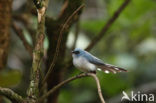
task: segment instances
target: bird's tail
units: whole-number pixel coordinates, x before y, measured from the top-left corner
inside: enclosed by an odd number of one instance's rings
[[[124,69],[113,65],[107,64],[103,64],[105,65],[101,65],[97,67],[99,68],[103,71],[107,73],[112,72],[113,73],[122,72],[126,72],[128,71]]]

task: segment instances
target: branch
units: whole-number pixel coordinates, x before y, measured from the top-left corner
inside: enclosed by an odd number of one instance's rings
[[[74,11],[70,17],[68,17],[68,18],[64,24],[61,30],[60,29],[60,34],[58,38],[56,49],[53,60],[51,64],[45,77],[42,82],[42,85],[45,83],[50,75],[50,74],[53,69],[55,65],[55,63],[57,59],[59,52],[59,48],[61,44],[62,38],[63,33],[68,26],[68,24],[70,21],[74,16],[75,15],[84,7],[84,4],[81,5],[81,6]]]
[[[33,55],[32,70],[30,85],[28,91],[28,95],[29,99],[36,101],[37,98],[39,93],[38,94],[39,90],[38,88],[39,84],[39,78],[40,74],[39,76],[40,61],[42,60],[43,54],[43,45],[45,34],[45,12],[48,4],[48,0],[34,0],[34,4],[36,5],[38,16],[38,25],[37,32],[35,40],[35,46],[33,51]],[[41,7],[38,5],[42,4],[42,6]]]
[[[105,103],[105,101],[102,94],[100,83],[98,77],[97,78],[96,74],[92,73],[88,74],[93,77],[96,82],[99,96],[101,101],[101,103]]]
[[[92,49],[94,45],[96,45],[99,40],[102,39],[102,38],[106,33],[110,27],[115,21],[119,16],[124,9],[129,3],[131,0],[125,0],[125,1],[113,15],[108,21],[106,24],[97,36],[95,37],[94,38],[91,42],[87,47],[86,50],[88,51]]]
[[[12,27],[16,33],[17,35],[21,40],[24,46],[30,55],[31,57],[32,55],[32,48],[30,44],[29,46],[29,44],[26,40],[23,33],[22,29],[21,29],[14,23],[13,22]]]
[[[48,0],[33,0],[35,7],[36,5],[38,17],[38,22],[40,23],[43,16],[45,19],[45,15],[44,17],[46,9],[48,4]]]
[[[96,74],[92,73],[81,73],[83,74],[78,74],[80,75],[75,76],[63,81],[55,86],[55,87],[50,90],[38,100],[41,101],[42,101],[46,98],[51,94],[55,92],[56,90],[60,88],[64,85],[74,80],[84,77],[89,77],[87,76],[93,77],[96,82],[99,96],[102,103],[105,103],[103,96],[102,96],[100,84],[98,77],[97,78]]]
[[[23,100],[23,98],[19,95],[10,89],[8,88],[4,88],[0,87],[0,95],[2,95],[6,97],[12,101],[14,101],[18,103],[21,103]]]

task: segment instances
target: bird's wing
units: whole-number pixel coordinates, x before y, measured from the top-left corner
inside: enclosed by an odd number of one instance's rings
[[[86,54],[82,55],[91,63],[97,65],[104,65],[103,61],[99,59],[91,54],[87,52],[84,53]]]
[[[114,73],[121,72],[126,72],[128,71],[124,69],[116,66],[104,63],[103,62],[103,61],[94,56],[87,52],[86,53],[85,55],[82,55],[91,63],[95,65],[99,68],[105,72],[110,72]]]

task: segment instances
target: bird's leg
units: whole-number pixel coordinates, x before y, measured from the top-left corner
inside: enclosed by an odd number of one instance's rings
[[[89,73],[92,73],[96,74],[96,71],[89,71]]]

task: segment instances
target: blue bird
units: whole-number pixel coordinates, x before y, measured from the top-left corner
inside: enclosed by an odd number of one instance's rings
[[[128,71],[124,69],[119,67],[104,63],[103,61],[94,56],[88,52],[78,48],[74,49],[72,52],[73,62],[74,66],[78,68],[80,71],[85,72],[91,72],[96,73],[96,70],[101,70],[105,72],[106,73],[112,72],[113,73],[122,72],[126,72]]]

